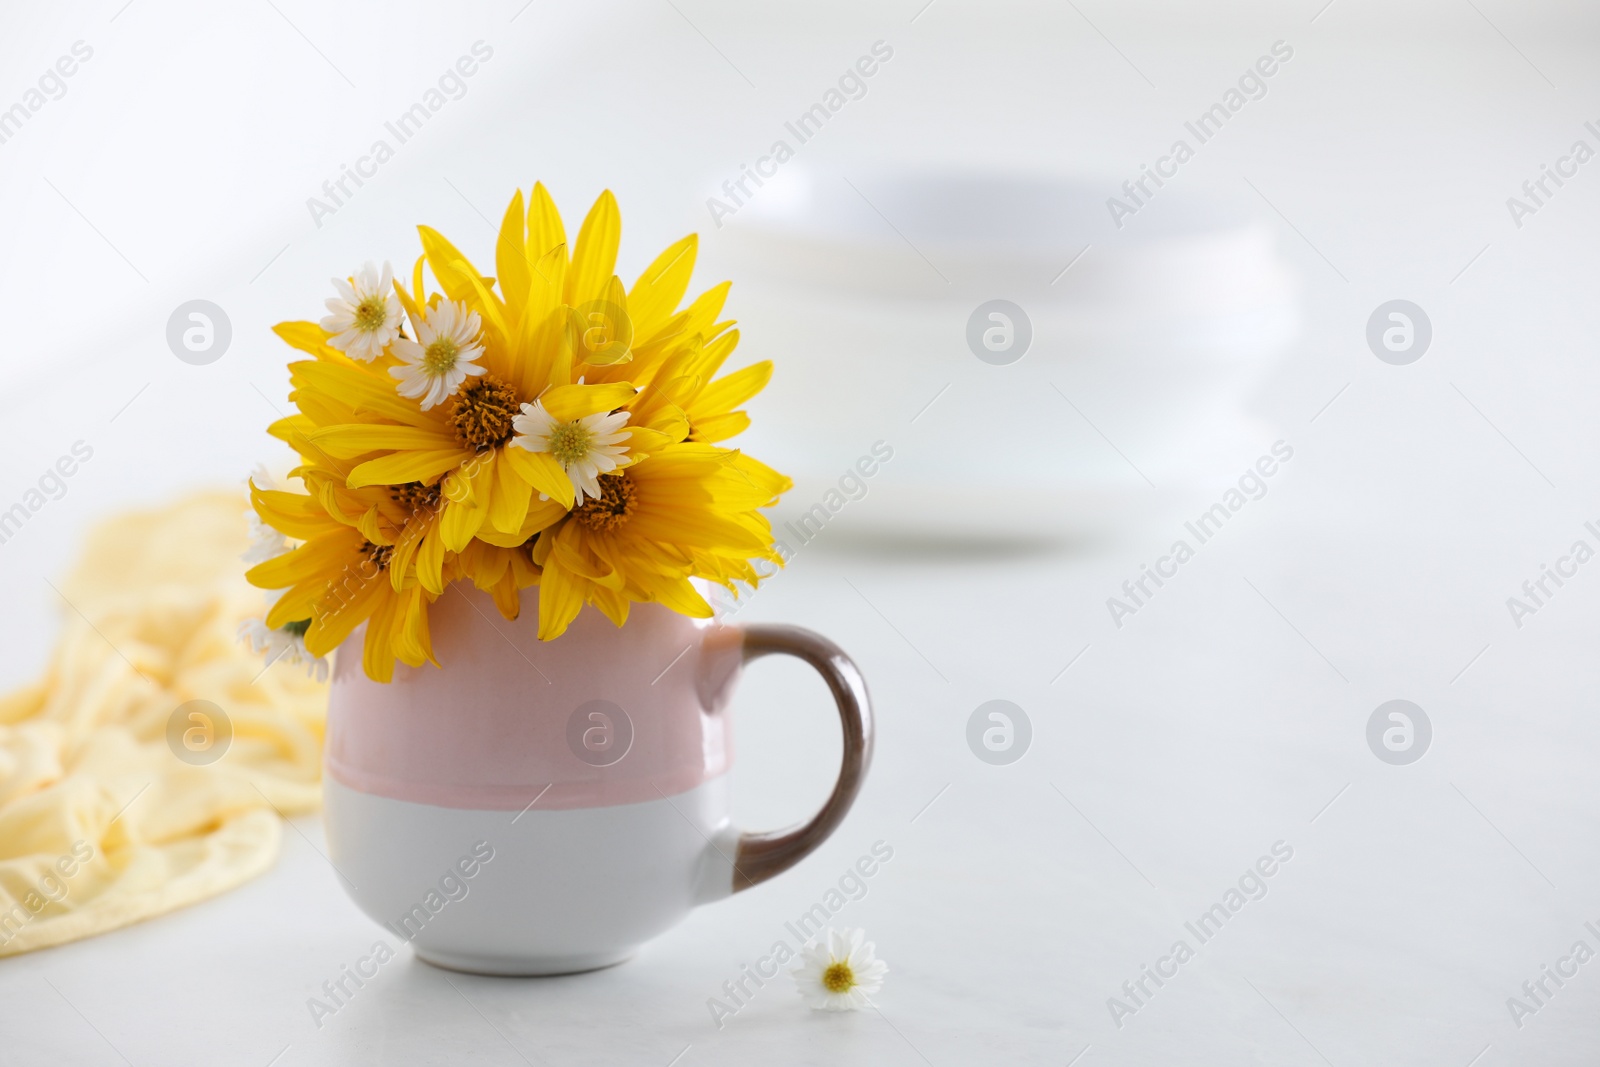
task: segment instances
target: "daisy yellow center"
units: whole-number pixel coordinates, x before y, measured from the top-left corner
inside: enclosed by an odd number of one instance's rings
[[[625,474],[608,475],[598,477],[602,493],[601,497],[587,501],[573,512],[575,518],[589,528],[601,532],[609,532],[623,525],[634,510],[637,500],[637,489]]]
[[[575,463],[588,455],[593,444],[594,434],[579,422],[574,421],[557,426],[551,430],[548,440],[549,453],[560,463],[565,466]]]
[[[822,974],[822,984],[826,989],[835,994],[847,992],[856,985],[853,971],[847,962],[834,962]]]
[[[456,365],[459,350],[454,341],[448,338],[441,337],[433,341],[425,348],[422,363],[425,369],[432,375],[437,376],[446,373]]]
[[[447,418],[461,445],[481,451],[501,445],[513,435],[513,422],[520,409],[520,402],[514,388],[488,374],[477,377],[470,377],[451,400]]]
[[[387,320],[387,308],[384,298],[380,295],[375,294],[364,297],[356,307],[354,318],[356,327],[363,332],[373,332],[383,327]]]

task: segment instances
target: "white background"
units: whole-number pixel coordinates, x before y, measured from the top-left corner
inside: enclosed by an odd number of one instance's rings
[[[0,42],[0,107],[81,39],[95,55],[0,152],[1,505],[82,438],[95,458],[0,553],[7,622],[0,674],[20,683],[42,663],[58,608],[41,578],[61,573],[88,521],[203,485],[236,483],[268,451],[264,426],[284,404],[286,350],[267,330],[276,320],[318,317],[328,279],[371,257],[409,264],[424,220],[481,255],[509,192],[545,180],[569,223],[608,185],[623,206],[625,278],[681,233],[709,226],[703,198],[880,38],[896,57],[805,151],[816,166],[970,166],[1126,177],[1279,39],[1297,56],[1181,177],[1231,196],[1248,180],[1302,283],[1304,331],[1253,398],[1255,414],[1296,449],[1274,485],[1124,628],[1113,627],[1104,600],[1176,535],[1171,521],[1065,552],[846,551],[821,539],[746,610],[824,631],[859,659],[879,706],[879,757],[855,813],[822,851],[774,883],[702,911],[621,968],[559,981],[453,980],[404,956],[319,1031],[304,1001],[377,938],[320,858],[317,820],[301,820],[275,871],[224,898],[96,940],[0,963],[0,1060],[21,1063],[645,1063],[931,1063],[1592,1064],[1600,1042],[1600,963],[1591,963],[1519,1030],[1504,1002],[1600,921],[1593,700],[1600,565],[1588,566],[1519,629],[1504,602],[1600,517],[1594,424],[1597,162],[1518,229],[1504,202],[1600,118],[1593,7],[1487,1],[1182,4],[827,3],[783,9],[693,0],[582,5],[191,3],[113,2],[9,9]],[[780,982],[718,1031],[704,1004],[879,838],[896,854],[840,921],[865,927],[893,968],[875,1014],[816,1016]],[[820,684],[765,664],[743,684],[737,802],[753,827],[803,817],[827,792],[838,747]],[[495,57],[348,205],[317,228],[304,203],[480,38]],[[1195,960],[1119,1030],[1105,1004],[1279,839],[1295,857]],[[1408,368],[1379,363],[1363,339],[1372,308],[1398,296],[1417,301],[1433,319],[1433,348]],[[1399,696],[1427,709],[1435,739],[1420,763],[1391,768],[1367,750],[1364,725],[1377,704]],[[225,359],[201,368],[178,362],[163,338],[171,309],[199,296],[226,308],[235,338]],[[990,768],[966,749],[967,715],[996,697],[1027,709],[1035,737],[1023,761]],[[883,410],[887,438],[971,356],[958,335]],[[1136,464],[1146,444],[1117,434],[1136,413],[1104,411],[1097,425]],[[945,432],[984,440],[952,395],[936,410]],[[782,409],[786,365],[751,414]],[[1218,472],[1213,498],[1272,441]],[[1083,430],[1068,410],[1040,436]]]

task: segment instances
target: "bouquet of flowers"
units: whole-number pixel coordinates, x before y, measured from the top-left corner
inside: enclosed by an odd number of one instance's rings
[[[767,361],[718,377],[740,339],[732,321],[720,319],[729,283],[714,286],[681,308],[698,250],[694,234],[665,249],[627,291],[614,273],[621,219],[611,192],[600,195],[569,248],[561,218],[545,189],[536,183],[526,203],[519,189],[506,210],[495,248],[495,277],[485,276],[445,237],[425,225],[409,286],[369,263],[355,276],[338,280],[322,322],[282,322],[274,332],[308,357],[289,364],[294,412],[269,428],[300,457],[293,474],[305,491],[282,490],[259,476],[249,486],[258,531],[247,580],[270,592],[271,608],[246,634],[258,647],[316,662],[365,622],[363,668],[374,680],[389,681],[395,659],[414,667],[433,661],[427,610],[452,582],[467,580],[490,595],[506,619],[517,618],[523,589],[538,585],[538,638],[557,639],[587,603],[622,626],[633,602],[657,602],[690,616],[710,617],[712,610],[690,579],[755,587],[762,563],[781,565],[763,509],[793,485],[787,477],[721,443],[749,426],[741,406],[763,389],[773,370]]]

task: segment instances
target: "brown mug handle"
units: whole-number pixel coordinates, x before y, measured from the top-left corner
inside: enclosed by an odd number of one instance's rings
[[[839,647],[817,633],[797,626],[778,624],[755,624],[743,628],[741,657],[744,664],[771,653],[798,657],[816,670],[827,683],[837,705],[843,731],[842,767],[833,791],[820,810],[809,821],[781,830],[763,833],[744,832],[739,837],[734,861],[733,892],[745,890],[790,868],[821,845],[837,829],[854,802],[870,764],[873,746],[873,721],[867,686],[857,666]]]

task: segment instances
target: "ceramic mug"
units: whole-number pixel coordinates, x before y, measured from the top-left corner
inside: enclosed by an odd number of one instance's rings
[[[854,663],[830,641],[798,627],[762,624],[741,627],[688,618],[656,604],[637,604],[622,628],[587,606],[560,639],[537,642],[538,588],[525,591],[520,620],[506,622],[486,595],[458,583],[431,608],[433,644],[442,668],[397,666],[391,684],[374,683],[361,671],[361,627],[342,646],[333,668],[325,752],[325,824],[331,861],[359,907],[437,966],[478,973],[520,975],[567,973],[617,964],[700,905],[750,887],[796,864],[835,830],[853,803],[871,759],[872,721],[867,689]],[[812,820],[771,834],[739,831],[730,820],[728,780],[732,751],[728,701],[744,662],[773,652],[797,656],[827,681],[844,727],[843,765],[831,795]]]

